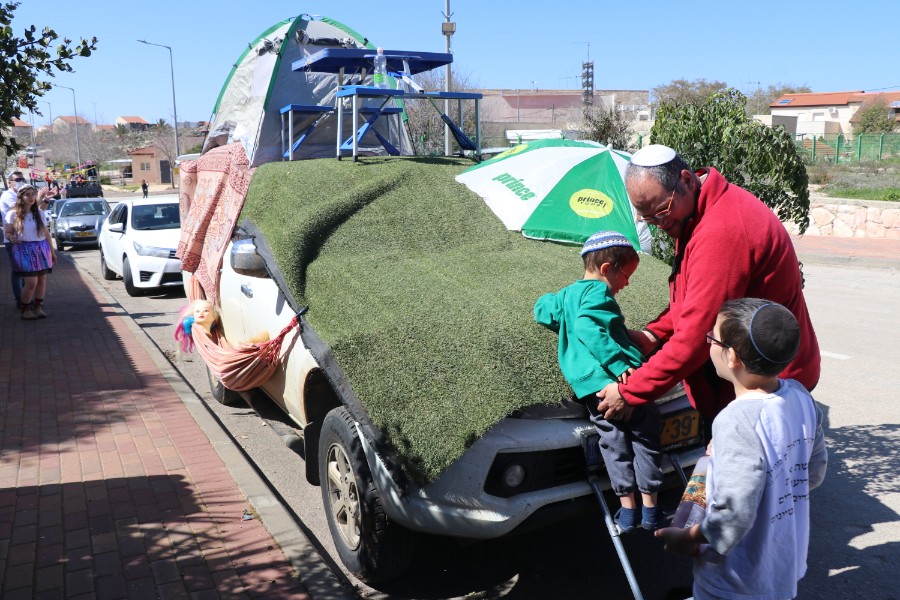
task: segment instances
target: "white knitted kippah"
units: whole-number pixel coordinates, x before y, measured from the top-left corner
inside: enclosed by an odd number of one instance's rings
[[[631,242],[623,235],[614,231],[600,231],[590,236],[583,246],[581,253],[581,257],[590,252],[612,247],[632,247]]]
[[[675,150],[666,146],[658,144],[653,144],[640,149],[632,155],[631,161],[634,165],[644,167],[652,167],[662,165],[671,161],[675,158],[676,154]]]

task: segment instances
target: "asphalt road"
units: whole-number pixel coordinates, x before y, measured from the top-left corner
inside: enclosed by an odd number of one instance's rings
[[[823,376],[814,394],[827,413],[830,462],[825,484],[813,494],[809,572],[800,585],[800,598],[854,598],[861,594],[870,598],[900,599],[891,569],[900,563],[900,407],[898,389],[900,382],[900,274],[898,270],[806,265],[807,297],[823,353]],[[284,444],[272,425],[247,407],[227,408],[211,400],[202,359],[177,359],[172,334],[178,311],[187,303],[180,289],[136,298],[127,297],[121,281],[104,282],[99,276],[99,253],[95,250],[74,250],[63,253],[112,295],[157,344],[206,403],[292,511],[298,523],[329,567],[363,598],[627,598],[632,597],[599,515],[572,519],[548,529],[499,540],[467,544],[444,538],[424,538],[408,576],[399,581],[369,588],[344,571],[335,555],[323,511],[320,488],[306,484],[302,458]],[[683,598],[689,595],[691,561],[667,555],[648,533],[625,537],[625,544],[646,599]]]

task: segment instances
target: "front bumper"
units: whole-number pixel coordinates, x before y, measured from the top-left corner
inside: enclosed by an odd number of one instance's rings
[[[98,230],[79,231],[69,230],[63,230],[57,229],[55,236],[57,243],[62,243],[73,246],[98,246]]]
[[[182,274],[181,263],[179,259],[136,255],[130,256],[134,287],[145,288],[151,288],[177,286],[182,286]]]
[[[537,513],[583,503],[574,501],[593,494],[585,473],[580,431],[594,426],[586,419],[533,419],[507,418],[497,424],[433,482],[421,489],[411,488],[406,495],[402,493],[374,451],[360,435],[378,489],[382,496],[384,509],[390,518],[407,528],[427,533],[477,539],[489,539],[506,535]],[[552,468],[558,479],[547,486],[504,497],[486,493],[485,485],[497,457],[506,453],[535,453],[550,460],[562,459]],[[696,445],[676,451],[683,467],[692,466],[705,452],[705,445]],[[662,466],[664,473],[674,473],[670,461],[663,459]],[[601,474],[601,484],[606,490],[609,486],[608,479]]]

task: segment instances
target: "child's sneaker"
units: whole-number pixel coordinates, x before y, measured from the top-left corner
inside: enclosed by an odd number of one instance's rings
[[[660,506],[652,507],[642,506],[642,514],[641,527],[644,529],[652,532],[659,529],[662,513]]]
[[[25,308],[22,312],[21,318],[25,320],[32,320],[40,318],[33,312],[30,306]]]
[[[615,513],[614,520],[620,534],[625,534],[633,531],[639,526],[637,509],[629,509],[622,507]]]

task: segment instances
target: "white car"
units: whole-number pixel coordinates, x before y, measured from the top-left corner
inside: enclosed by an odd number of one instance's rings
[[[181,262],[174,256],[181,234],[178,195],[166,195],[143,199],[128,199],[120,202],[103,223],[99,237],[102,276],[107,280],[112,280],[119,276],[123,278],[127,293],[131,296],[139,295],[148,289],[182,285]]]

